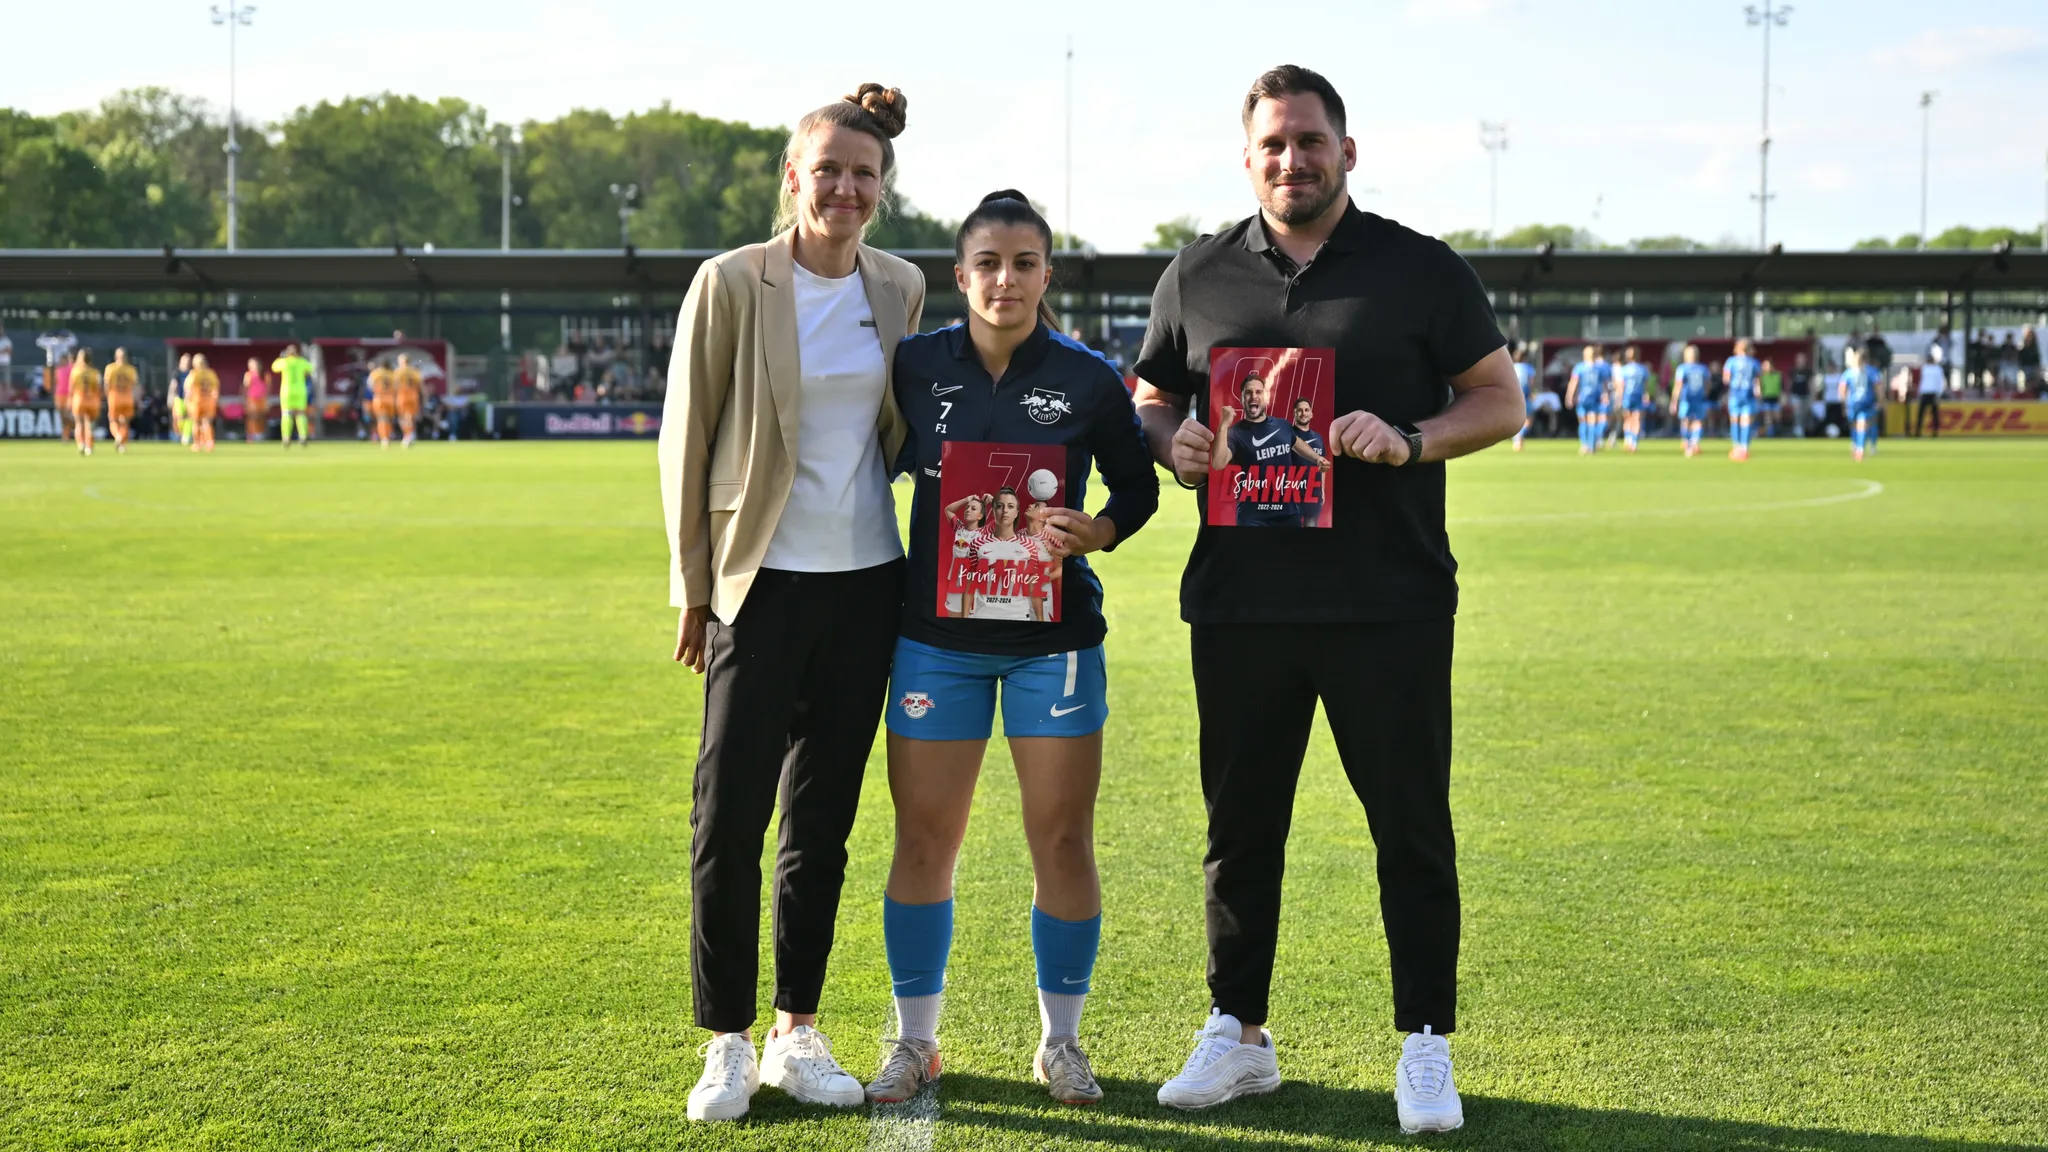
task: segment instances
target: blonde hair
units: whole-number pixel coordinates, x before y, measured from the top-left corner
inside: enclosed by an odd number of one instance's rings
[[[865,83],[840,100],[813,110],[800,119],[784,150],[783,159],[786,164],[795,160],[809,137],[822,127],[841,127],[864,133],[879,141],[882,149],[882,179],[885,190],[894,167],[893,139],[903,131],[906,123],[907,99],[899,90],[874,83]],[[771,232],[778,234],[794,226],[797,219],[797,205],[785,182],[779,179],[777,205]],[[877,210],[866,226],[871,227],[881,215],[882,205],[878,203]]]

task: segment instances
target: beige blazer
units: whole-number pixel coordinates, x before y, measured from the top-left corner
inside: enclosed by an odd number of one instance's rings
[[[679,314],[657,449],[670,556],[671,605],[680,608],[708,605],[720,620],[731,622],[744,602],[791,491],[799,425],[800,371],[793,277],[793,232],[785,231],[767,242],[726,252],[700,266]],[[857,262],[891,382],[894,354],[905,333],[917,331],[925,293],[924,277],[914,264],[861,244]],[[885,463],[892,466],[907,432],[890,384],[875,424]]]

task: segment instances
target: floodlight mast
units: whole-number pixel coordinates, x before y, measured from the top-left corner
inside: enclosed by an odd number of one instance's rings
[[[1498,249],[1497,213],[1498,197],[1498,162],[1500,153],[1506,150],[1508,143],[1506,122],[1480,121],[1480,143],[1489,154],[1490,168],[1490,199],[1488,241],[1488,250]]]
[[[1768,185],[1768,165],[1771,140],[1769,127],[1770,63],[1770,34],[1773,26],[1782,27],[1786,25],[1793,10],[1792,6],[1766,0],[1761,9],[1753,5],[1745,7],[1746,22],[1751,26],[1759,26],[1763,29],[1762,114],[1760,148],[1760,191],[1754,195],[1759,207],[1759,251],[1768,251],[1768,206],[1772,197]]]
[[[238,4],[232,0],[227,10],[214,5],[210,11],[211,22],[216,26],[227,25],[230,44],[230,94],[227,139],[224,149],[227,157],[226,212],[226,247],[229,252],[238,248],[238,208],[237,161],[240,150],[237,137],[236,78],[236,27],[253,23],[254,5]],[[229,293],[229,337],[239,336],[238,293]]]
[[[630,220],[637,210],[637,199],[639,190],[636,183],[619,184],[614,182],[610,187],[610,191],[619,204],[618,210],[620,221],[620,242],[622,248],[630,247]]]
[[[1934,90],[1926,90],[1921,93],[1919,104],[1922,111],[1922,143],[1920,223],[1917,249],[1922,250],[1928,249],[1928,199],[1929,177],[1929,149],[1931,114],[1931,105],[1940,92]]]
[[[497,134],[497,145],[501,155],[501,251],[510,252],[511,228],[510,214],[513,202],[511,187],[511,167],[512,155],[519,142],[519,133],[514,129],[500,125]],[[501,296],[500,336],[502,349],[509,352],[511,348],[510,293],[505,291]]]

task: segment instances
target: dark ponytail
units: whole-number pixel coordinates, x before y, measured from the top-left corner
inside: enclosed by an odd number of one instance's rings
[[[956,233],[956,262],[965,263],[965,243],[971,232],[988,225],[1026,225],[1036,228],[1043,237],[1048,264],[1052,258],[1055,237],[1049,224],[1022,192],[1014,189],[1003,189],[987,194],[961,223]],[[1055,335],[1060,333],[1060,317],[1041,296],[1037,316]]]

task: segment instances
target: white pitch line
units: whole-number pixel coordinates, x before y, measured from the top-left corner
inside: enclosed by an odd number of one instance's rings
[[[1578,520],[1692,516],[1719,513],[1769,511],[1840,504],[1875,497],[1885,490],[1880,481],[1858,481],[1863,487],[1854,492],[1799,500],[1711,506],[1612,510],[1593,510],[1530,514],[1513,516],[1449,517],[1446,524],[1515,524]]]
[[[411,518],[372,513],[301,511],[292,513],[295,520],[372,524],[381,527],[468,528],[579,528],[636,530],[659,528],[659,524],[651,520],[619,521],[528,521],[499,518],[485,519],[463,518]],[[83,495],[95,500],[155,511],[231,515],[233,510],[214,506],[173,505],[143,501],[101,493],[96,484],[82,488]]]
[[[868,1152],[932,1152],[939,1115],[938,1082],[928,1084],[909,1100],[899,1104],[872,1106]]]

